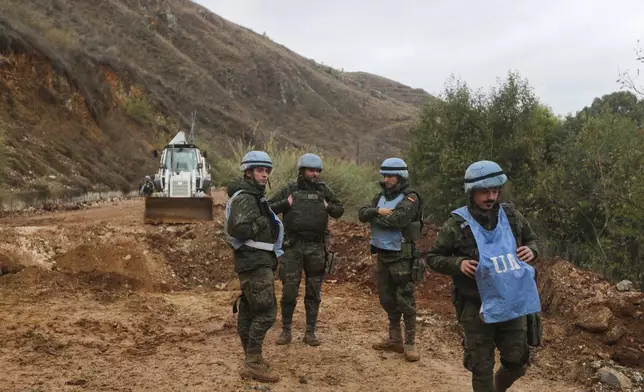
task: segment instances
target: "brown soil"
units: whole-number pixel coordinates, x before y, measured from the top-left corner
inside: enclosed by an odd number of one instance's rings
[[[27,266],[0,277],[0,364],[0,391],[64,391],[82,389],[96,391],[252,391],[332,391],[341,390],[364,391],[471,391],[469,373],[463,368],[459,329],[455,323],[449,292],[450,278],[430,272],[419,290],[419,327],[418,347],[422,356],[420,363],[406,363],[401,355],[375,352],[369,346],[386,334],[386,317],[377,300],[373,283],[373,261],[368,252],[367,225],[336,221],[332,226],[334,246],[339,258],[337,271],[325,281],[319,324],[320,347],[311,348],[301,342],[304,325],[302,301],[297,304],[293,344],[284,347],[273,344],[279,332],[279,321],[268,333],[264,351],[283,379],[278,384],[267,385],[239,379],[242,352],[236,331],[236,320],[230,308],[239,290],[229,250],[222,238],[221,214],[225,197],[218,193],[215,223],[189,226],[143,226],[143,204],[138,200],[87,210],[0,219],[0,263]],[[608,389],[597,384],[585,363],[593,358],[610,363],[610,358],[596,357],[602,337],[590,334],[578,335],[591,350],[585,354],[571,347],[578,333],[567,316],[547,308],[545,345],[535,351],[529,374],[518,382],[512,391],[532,391],[546,388],[553,392]],[[556,286],[543,287],[545,303],[557,296],[560,310],[567,302]],[[628,329],[642,326],[624,318],[630,307],[613,307],[616,319],[623,320]],[[624,346],[639,338],[634,330],[623,337],[616,347]],[[428,237],[436,231],[430,227]]]

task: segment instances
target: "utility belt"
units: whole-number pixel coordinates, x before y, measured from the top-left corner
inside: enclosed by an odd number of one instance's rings
[[[325,243],[326,241],[327,234],[323,234],[307,232],[301,233],[303,232],[287,232],[285,236],[287,239],[289,247],[299,242],[308,242],[321,243]]]

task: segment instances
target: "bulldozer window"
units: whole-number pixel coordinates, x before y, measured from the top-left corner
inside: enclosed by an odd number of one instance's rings
[[[171,167],[172,163],[172,169],[178,171],[191,171],[197,169],[197,151],[193,148],[182,148],[180,149],[168,150],[166,155],[165,160],[166,167]]]

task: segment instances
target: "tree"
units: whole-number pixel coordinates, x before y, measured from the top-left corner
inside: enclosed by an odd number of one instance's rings
[[[612,110],[609,106],[602,106],[601,110],[582,115],[580,119],[569,119],[562,126],[575,129],[564,142],[557,158],[538,178],[539,189],[540,220],[551,239],[555,239],[557,249],[567,251],[565,256],[586,267],[597,267],[607,276],[619,278],[629,275],[641,276],[642,270],[639,258],[639,244],[644,244],[644,175],[641,168],[644,163],[644,136],[634,118]]]
[[[550,110],[539,103],[527,81],[514,73],[509,73],[506,79],[499,82],[499,86],[486,94],[479,91],[473,91],[464,83],[452,77],[445,88],[443,100],[431,102],[422,111],[419,122],[412,131],[412,139],[409,157],[415,180],[421,184],[422,191],[431,196],[433,201],[427,209],[427,215],[435,220],[443,220],[449,211],[465,202],[463,191],[463,173],[473,161],[485,159],[497,161],[504,169],[511,180],[508,192],[519,199],[524,208],[530,207],[534,183],[533,179],[545,162],[547,136],[557,128],[558,120]]]
[[[641,97],[644,97],[644,86],[638,85],[636,81],[640,74],[640,69],[638,68],[635,72],[635,76],[631,75],[630,71],[620,72],[617,82],[621,84],[622,88],[625,88],[632,91]],[[644,65],[644,49],[640,45],[640,41],[638,40],[638,45],[635,50],[636,60]]]

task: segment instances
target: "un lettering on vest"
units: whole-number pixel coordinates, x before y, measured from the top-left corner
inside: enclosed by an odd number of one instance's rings
[[[521,266],[517,262],[513,254],[507,253],[508,254],[491,257],[490,258],[494,266],[496,274],[501,274],[506,273],[510,271],[515,271],[521,269]]]

